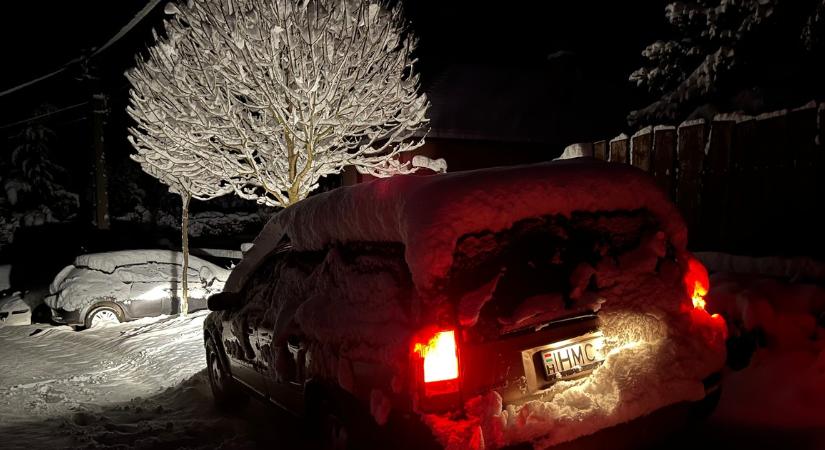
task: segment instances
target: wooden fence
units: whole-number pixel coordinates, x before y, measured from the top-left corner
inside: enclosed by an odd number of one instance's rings
[[[719,115],[709,124],[702,120],[685,122],[677,127],[667,126],[646,127],[629,137],[623,134],[613,139],[594,142],[592,148],[594,157],[614,162],[631,164],[649,172],[677,204],[689,227],[691,248],[695,250],[711,250],[745,254],[810,255],[825,257],[825,148],[825,104],[811,103],[800,108],[755,116]]]

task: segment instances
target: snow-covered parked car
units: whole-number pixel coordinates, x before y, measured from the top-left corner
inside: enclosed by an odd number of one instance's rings
[[[87,327],[92,327],[104,322],[120,322],[164,314],[173,314],[179,312],[179,299],[182,293],[182,278],[183,256],[180,252],[164,250],[125,250],[120,251],[82,255],[77,257],[72,265],[65,267],[56,277],[50,287],[50,292],[44,301],[52,310],[52,318],[55,322]],[[221,291],[230,271],[191,255],[188,262],[189,311],[205,309],[207,296]]]
[[[42,288],[34,288],[21,291],[10,289],[0,293],[0,326],[23,325],[30,325],[33,321],[40,322],[48,322],[49,316],[49,308],[44,305],[43,300],[48,293],[48,289]]]
[[[525,442],[542,449],[645,416],[667,407],[708,410],[718,398],[719,374],[725,362],[725,320],[704,310],[709,278],[703,266],[686,250],[687,231],[680,214],[647,175],[629,166],[583,161],[560,162],[429,176],[397,176],[319,194],[278,213],[270,220],[227,282],[225,291],[208,299],[211,312],[204,324],[209,377],[217,406],[230,409],[242,405],[250,393],[306,416],[328,448],[390,448],[384,439],[399,439],[421,449],[425,435],[446,449],[499,448]],[[413,440],[399,430],[422,430]]]

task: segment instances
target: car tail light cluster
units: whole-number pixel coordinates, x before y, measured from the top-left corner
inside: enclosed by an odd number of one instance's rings
[[[709,278],[707,270],[701,262],[691,256],[687,262],[687,270],[684,277],[685,288],[692,301],[694,312],[700,316],[709,317],[723,329],[723,334],[727,336],[727,327],[724,318],[717,313],[709,314],[706,309],[707,305],[706,295],[709,293]]]
[[[415,341],[413,348],[413,356],[415,371],[414,377],[419,387],[419,394],[423,394],[423,398],[419,398],[419,404],[427,409],[433,409],[425,406],[428,405],[439,409],[457,401],[460,388],[460,371],[457,333],[455,329],[447,329],[424,333]]]
[[[706,304],[705,296],[707,295],[709,288],[709,279],[707,271],[703,265],[695,258],[688,259],[688,267],[684,278],[685,286],[689,296],[691,297],[694,308],[698,309],[705,310]]]

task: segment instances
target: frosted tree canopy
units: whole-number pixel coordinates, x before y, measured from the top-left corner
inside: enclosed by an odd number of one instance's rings
[[[397,154],[422,146],[427,124],[428,101],[420,91],[411,53],[416,41],[405,28],[400,9],[384,7],[366,0],[204,0],[166,5],[165,32],[126,75],[132,85],[128,111],[137,123],[130,130],[130,140],[139,153],[134,158],[161,180],[183,174],[210,195],[231,192],[266,205],[286,207],[305,197],[317,187],[320,177],[338,173],[350,164],[360,172],[382,177],[416,170],[412,165],[398,161]]]

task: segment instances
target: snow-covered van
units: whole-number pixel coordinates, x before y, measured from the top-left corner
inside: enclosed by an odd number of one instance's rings
[[[398,176],[330,191],[299,202],[274,216],[227,281],[225,292],[210,297],[204,335],[211,385],[218,406],[231,409],[242,405],[250,392],[308,418],[328,448],[390,448],[384,439],[394,439],[415,448],[426,448],[422,440],[447,449],[497,448],[524,443],[543,449],[645,416],[670,405],[704,406],[716,399],[720,368],[724,365],[726,327],[722,318],[706,313],[707,271],[686,251],[687,231],[679,213],[647,175],[629,166],[578,160],[427,176]]]

